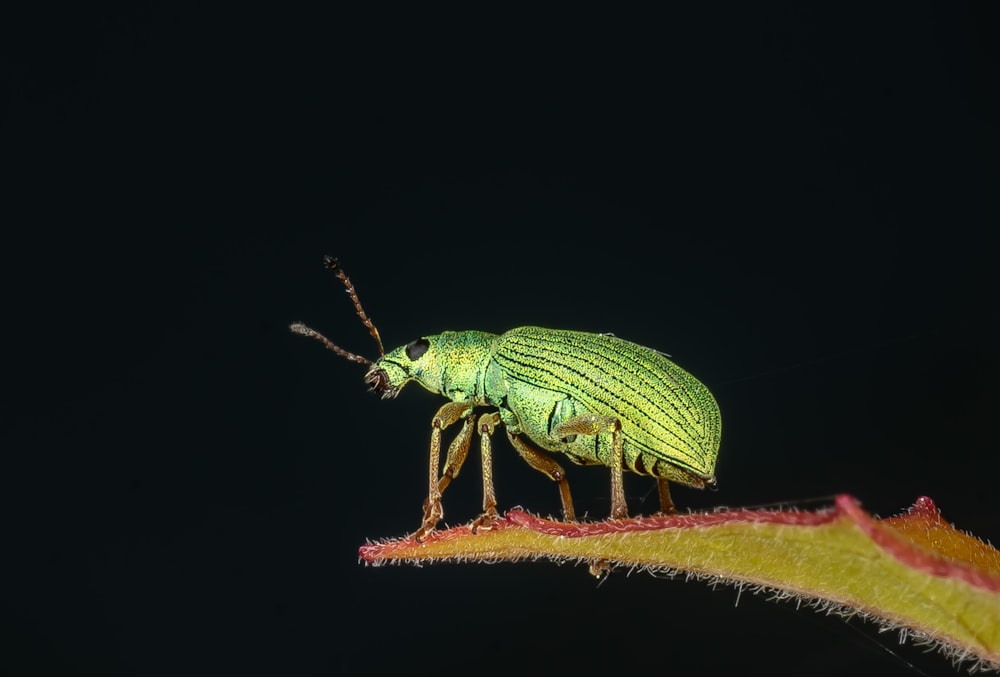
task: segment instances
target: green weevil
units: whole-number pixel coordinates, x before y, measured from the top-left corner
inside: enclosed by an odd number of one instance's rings
[[[565,520],[577,520],[565,471],[550,455],[536,449],[529,441],[546,451],[563,454],[576,464],[609,466],[611,473],[611,519],[628,517],[622,477],[623,470],[656,477],[662,513],[674,512],[668,481],[698,488],[715,486],[714,470],[721,438],[721,418],[716,400],[704,385],[662,353],[608,334],[526,327],[515,328],[499,335],[480,331],[452,331],[421,337],[386,353],[376,326],[364,312],[352,283],[334,257],[326,256],[323,263],[342,280],[360,318],[378,345],[380,356],[375,362],[342,349],[300,322],[290,325],[293,332],[314,338],[341,356],[369,367],[364,379],[372,391],[393,399],[411,380],[450,400],[438,410],[431,424],[429,490],[417,539],[433,531],[443,515],[441,493],[457,477],[469,451],[476,407],[491,407],[475,424],[481,438],[483,486],[483,512],[473,523],[473,529],[490,526],[498,517],[492,474],[492,434],[501,423],[512,446],[531,467],[558,483]],[[461,420],[462,428],[450,445],[443,471],[439,474],[442,430]]]

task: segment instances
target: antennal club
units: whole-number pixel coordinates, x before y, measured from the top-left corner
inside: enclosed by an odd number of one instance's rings
[[[371,320],[366,314],[362,306],[351,281],[341,267],[338,259],[329,255],[324,255],[324,266],[329,270],[333,271],[343,283],[355,307],[357,314],[376,342],[379,348],[380,356],[385,357],[384,348],[378,331]]]

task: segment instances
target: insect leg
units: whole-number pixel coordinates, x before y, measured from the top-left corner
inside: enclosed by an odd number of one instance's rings
[[[483,488],[483,512],[473,523],[472,528],[473,534],[481,527],[489,527],[499,517],[496,508],[496,501],[492,471],[493,467],[492,458],[492,436],[500,422],[500,417],[497,412],[483,414],[480,418],[478,425],[481,436],[481,445]]]
[[[429,468],[429,486],[428,497],[424,505],[424,513],[421,526],[414,535],[417,540],[421,539],[435,528],[443,515],[441,496],[439,472],[441,440],[442,430],[459,420],[472,408],[472,404],[465,402],[448,402],[440,408],[432,420]]]
[[[568,482],[563,468],[555,461],[545,454],[529,446],[518,437],[508,432],[508,438],[521,457],[534,469],[544,474],[554,481],[558,482],[563,509],[564,519],[570,522],[576,521],[575,512]]]
[[[439,492],[443,492],[453,479],[457,477],[467,457],[470,446],[473,430],[474,420],[472,416],[467,416],[462,428],[450,445],[445,465],[438,484]]]
[[[623,488],[623,439],[621,431],[621,422],[617,417],[586,414],[571,418],[558,424],[553,430],[553,435],[560,438],[564,438],[573,435],[596,435],[610,431],[612,435],[612,458],[610,463],[611,473],[611,519],[622,519],[628,517],[628,510]]]
[[[668,482],[666,479],[657,477],[657,484],[660,502],[660,513],[666,515],[673,514],[677,512],[676,508],[672,500]]]

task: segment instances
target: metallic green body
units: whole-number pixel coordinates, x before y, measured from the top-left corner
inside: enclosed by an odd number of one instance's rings
[[[412,379],[433,393],[440,393],[453,401],[498,408],[501,420],[513,435],[523,434],[547,451],[561,453],[577,464],[612,466],[612,435],[573,435],[562,440],[552,432],[559,423],[587,414],[614,417],[621,421],[624,466],[628,470],[696,487],[714,484],[714,469],[720,442],[721,427],[719,407],[708,388],[661,353],[609,335],[521,326],[500,335],[474,331],[448,332],[419,339],[386,354],[372,366],[385,374],[384,396],[394,396]]]

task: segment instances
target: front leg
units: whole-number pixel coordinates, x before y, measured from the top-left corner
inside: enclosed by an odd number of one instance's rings
[[[420,540],[434,529],[443,516],[439,470],[442,430],[461,419],[471,411],[473,405],[468,402],[448,402],[440,408],[432,420],[429,467],[429,483],[428,496],[425,502],[423,518],[421,526],[414,535],[415,539]],[[457,456],[464,460],[464,453],[458,451]],[[454,459],[449,452],[449,467]],[[465,435],[466,445],[469,437]]]
[[[445,464],[438,481],[438,497],[442,496],[444,491],[459,474],[467,457],[470,446],[474,423],[474,417],[466,416],[464,423],[459,433],[450,444]],[[430,505],[430,494],[423,504],[425,519]]]
[[[491,441],[496,428],[501,422],[500,415],[495,412],[483,414],[480,418],[478,425],[481,437],[482,476],[483,480],[483,513],[473,522],[472,529],[474,534],[481,528],[488,528],[494,524],[499,517],[496,507],[496,499],[493,478],[492,446]]]

